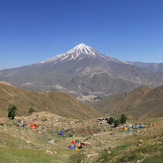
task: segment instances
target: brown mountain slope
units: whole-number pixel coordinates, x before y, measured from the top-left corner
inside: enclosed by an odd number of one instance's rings
[[[154,89],[144,86],[143,87],[139,87],[130,92],[126,92],[121,94],[110,96],[98,102],[93,104],[94,107],[111,115],[117,117],[122,113],[126,113],[127,116],[131,118],[137,118],[156,117],[162,117],[163,115],[163,86],[158,87]]]
[[[101,113],[90,106],[79,101],[75,99],[71,96],[67,94],[54,91],[38,92],[21,89],[5,83],[1,82],[0,85],[0,107],[1,113],[0,111],[0,116],[7,116],[7,111],[9,104],[13,104],[17,106],[18,110],[17,111],[17,115],[26,115],[28,112],[30,107],[31,107],[36,111],[50,111],[61,116],[70,117],[81,119],[85,119],[99,116]]]
[[[141,104],[139,104],[139,106],[133,111],[134,115],[136,111],[137,112],[136,114],[140,116],[143,115],[143,117],[163,117],[163,85],[162,85],[158,87],[154,89],[153,89],[146,95]]]
[[[58,55],[54,57],[38,63],[10,69],[0,70],[0,80],[8,82],[20,88],[38,91],[55,90],[67,93],[79,98],[92,96],[99,97],[105,97],[110,95],[124,92],[133,90],[133,89],[143,85],[147,85],[151,87],[155,87],[163,83],[163,73],[152,72],[139,67],[134,66],[129,63],[113,58],[104,55],[99,52],[91,47],[84,44],[80,44],[72,49],[62,54]]]

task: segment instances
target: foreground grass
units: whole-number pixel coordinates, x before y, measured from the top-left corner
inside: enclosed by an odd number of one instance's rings
[[[94,162],[115,162],[119,163],[124,162],[136,162],[139,160],[143,163],[162,163],[163,161],[163,120],[161,119],[157,119],[157,126],[148,127],[143,129],[138,130],[134,130],[133,136],[128,137],[128,138],[121,141],[121,145],[120,145],[115,148],[114,148],[109,154],[107,149],[101,152],[99,158]],[[141,144],[140,142],[141,139]]]
[[[17,162],[30,163],[51,163],[53,159],[53,157],[46,154],[45,153],[45,152],[41,150],[25,149],[18,149],[12,148],[0,147],[0,162],[7,163]]]
[[[137,162],[138,160],[145,163],[156,163],[163,162],[163,119],[154,119],[144,122],[146,124],[144,128],[139,128],[135,129],[131,132],[122,132],[123,125],[118,128],[110,127],[108,124],[104,125],[97,125],[96,121],[94,123],[85,121],[72,126],[71,124],[67,125],[69,122],[61,123],[57,126],[52,126],[50,122],[42,123],[41,127],[34,130],[28,127],[20,128],[16,127],[15,122],[11,121],[0,127],[0,162],[5,163],[12,163],[16,162],[27,163],[79,163],[107,162],[107,163],[111,162],[113,163],[115,162],[119,163],[124,162]],[[70,143],[74,140],[78,139],[82,141],[86,138],[90,138],[86,140],[92,145],[89,147],[85,146],[79,151],[71,150],[67,148]],[[68,136],[69,135],[62,136],[58,134],[58,129],[62,129],[66,125],[70,128],[70,132],[76,135],[75,139]],[[154,126],[148,127],[148,123],[151,123],[154,122],[158,125]],[[58,154],[49,154],[45,151],[48,150],[54,152],[54,151]],[[54,143],[48,143],[52,141],[54,139]]]

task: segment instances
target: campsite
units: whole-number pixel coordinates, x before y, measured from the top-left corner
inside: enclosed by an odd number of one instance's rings
[[[59,0],[0,0],[0,163],[163,163],[163,0]]]
[[[7,160],[11,162],[12,159],[16,162],[54,162],[107,162],[116,162],[140,160],[142,163],[149,159],[153,159],[161,154],[163,145],[163,119],[151,119],[141,122],[131,121],[117,127],[110,125],[102,120],[105,123],[100,123],[101,120],[95,119],[81,120],[59,116],[48,112],[37,112],[30,115],[17,117],[13,120],[9,120],[6,118],[0,118],[0,132],[1,136],[0,145],[0,149],[1,153],[0,162]],[[19,125],[25,123],[28,125]],[[33,124],[37,124],[34,128]],[[149,154],[151,150],[153,154]],[[159,160],[162,160],[161,155]],[[153,120],[155,120],[153,124]]]

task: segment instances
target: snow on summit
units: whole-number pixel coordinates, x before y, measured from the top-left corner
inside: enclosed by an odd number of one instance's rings
[[[79,54],[83,53],[87,55],[91,55],[95,56],[96,55],[95,52],[92,51],[94,51],[91,47],[86,45],[82,43],[76,46],[72,49],[67,52],[68,53],[75,53]]]
[[[47,63],[51,63],[55,64],[59,62],[65,61],[69,61],[73,60],[75,61],[79,60],[78,61],[86,57],[89,58],[99,58],[104,59],[108,61],[120,62],[123,63],[120,60],[106,56],[95,50],[89,46],[86,45],[82,43],[80,43],[80,44],[76,46],[70,50],[65,53],[60,54],[54,57],[41,62],[38,64]]]
[[[44,61],[40,62],[41,63],[59,62],[65,60],[69,61],[72,60],[78,59],[79,60],[83,58],[85,56],[90,56],[95,57],[96,55],[95,49],[94,51],[90,46],[88,46],[82,43],[78,45],[73,48],[67,52],[62,54],[60,54],[54,57]]]

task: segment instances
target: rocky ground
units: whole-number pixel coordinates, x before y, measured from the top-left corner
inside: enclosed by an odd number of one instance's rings
[[[137,128],[130,131],[123,131],[124,126],[115,127],[111,126],[107,123],[101,123],[95,119],[87,120],[78,120],[77,116],[73,118],[75,119],[66,118],[53,114],[49,112],[38,112],[28,116],[17,117],[13,120],[9,120],[8,118],[0,118],[0,133],[1,137],[0,142],[0,162],[53,162],[116,162],[142,162],[151,157],[161,158],[163,146],[163,119],[150,119],[143,122],[128,122],[125,125],[131,126],[133,123],[137,125],[143,125],[143,128]],[[68,146],[72,144],[72,141],[75,141],[78,140],[83,143],[82,148],[77,151],[74,149],[69,149]],[[19,120],[22,119],[24,123],[27,123],[27,125],[23,127],[19,127],[20,123]],[[32,128],[29,124],[33,125],[33,123],[37,124],[37,128]],[[64,131],[64,135],[59,135],[60,131]],[[150,156],[150,151],[146,150],[150,147],[152,151]],[[149,126],[151,124],[155,122],[156,124],[154,127],[153,125]],[[68,136],[71,134],[73,137]],[[137,155],[131,155],[135,153]]]

